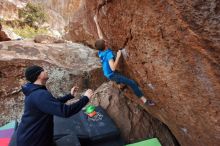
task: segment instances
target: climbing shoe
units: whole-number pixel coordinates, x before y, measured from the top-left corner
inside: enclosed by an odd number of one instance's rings
[[[154,106],[155,104],[156,103],[152,100],[148,99],[147,100],[144,104],[150,106]]]
[[[143,100],[141,100],[144,105],[150,106],[154,106],[155,104],[156,103],[152,100],[148,99],[147,98],[145,103]]]

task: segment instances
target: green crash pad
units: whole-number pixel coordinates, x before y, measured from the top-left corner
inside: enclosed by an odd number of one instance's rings
[[[14,121],[16,120],[12,121],[9,123],[1,127],[0,126],[0,130],[14,129],[16,126],[16,121]]]
[[[139,142],[131,144],[125,145],[128,146],[162,146],[157,138],[151,138],[153,139],[146,140]]]

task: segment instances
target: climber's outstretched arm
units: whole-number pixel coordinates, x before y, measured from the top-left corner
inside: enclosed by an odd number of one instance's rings
[[[118,65],[120,57],[121,57],[121,50],[118,50],[117,55],[115,60],[111,59],[109,60],[109,64],[112,71],[115,71]]]
[[[103,39],[103,37],[104,39],[103,34],[100,27],[98,23],[97,14],[96,16],[95,14],[94,19],[98,33],[99,39]]]

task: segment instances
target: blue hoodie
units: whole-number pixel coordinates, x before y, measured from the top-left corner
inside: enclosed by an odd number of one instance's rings
[[[109,64],[109,60],[114,59],[115,55],[113,53],[111,49],[106,49],[108,50],[100,51],[99,50],[98,55],[100,59],[102,64],[102,68],[105,76],[108,78],[110,78],[110,76],[114,74],[114,71],[112,71]]]
[[[53,115],[64,117],[69,117],[74,114],[78,112],[88,103],[89,99],[85,96],[81,98],[78,102],[70,105],[66,105],[65,102],[70,99],[75,98],[69,94],[63,97],[57,99],[53,97],[51,93],[47,90],[45,86],[38,85],[30,83],[28,83],[21,87],[24,94],[25,94],[24,113],[23,115],[17,131],[17,146],[51,146],[53,143]]]

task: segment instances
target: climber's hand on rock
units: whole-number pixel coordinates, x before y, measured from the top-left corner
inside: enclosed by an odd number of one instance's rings
[[[90,89],[86,90],[86,91],[84,95],[85,96],[86,96],[90,99],[93,97],[94,93],[91,89]]]
[[[78,86],[73,86],[71,90],[71,95],[74,96],[75,96],[75,95],[77,92],[79,88]]]
[[[120,57],[121,55],[121,50],[118,50],[117,53],[117,57]]]

